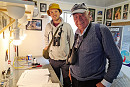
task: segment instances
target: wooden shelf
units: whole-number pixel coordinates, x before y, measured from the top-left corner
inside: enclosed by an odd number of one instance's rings
[[[128,22],[121,22],[113,23],[110,25],[115,26],[119,26],[130,25],[130,21],[126,21]]]

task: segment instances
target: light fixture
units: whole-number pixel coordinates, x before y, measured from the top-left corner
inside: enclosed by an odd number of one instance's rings
[[[14,33],[13,44],[15,45],[19,45],[21,42],[20,37],[20,33],[19,35],[20,31],[20,30],[18,26],[18,19],[22,18],[24,16],[25,12],[25,6],[23,6],[25,5],[21,6],[7,5],[7,9],[8,15],[14,19],[15,19],[15,25],[13,35]]]
[[[26,26],[28,22],[27,19],[27,15],[26,14],[20,19],[18,19],[18,22],[25,27]],[[20,29],[20,39],[23,40],[24,40],[27,35],[26,36],[25,29]]]
[[[17,20],[18,22],[18,19],[16,19],[16,27],[15,25],[14,30],[13,35],[14,33],[13,44],[16,45],[20,45],[22,41],[21,42],[20,35],[20,30],[18,26],[17,22],[18,24]]]
[[[25,13],[24,16],[22,18],[18,19],[18,22],[23,25],[26,25],[28,23],[27,19],[27,15]]]
[[[27,35],[26,36],[25,29],[20,29],[20,39],[23,40],[24,40]]]
[[[25,13],[25,6],[24,5],[20,6],[8,5],[7,6],[7,11],[9,16],[15,19],[19,19],[23,17]]]

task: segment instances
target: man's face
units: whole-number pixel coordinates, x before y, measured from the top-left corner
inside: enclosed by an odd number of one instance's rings
[[[58,21],[60,17],[60,13],[61,14],[58,9],[51,9],[50,11],[49,9],[50,15],[53,21]]]
[[[73,14],[74,21],[76,26],[77,26],[80,31],[81,29],[81,31],[85,29],[89,23],[89,17],[86,12],[82,13],[77,13]]]

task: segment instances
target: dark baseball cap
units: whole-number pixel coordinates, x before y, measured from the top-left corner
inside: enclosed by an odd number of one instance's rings
[[[76,13],[84,13],[87,9],[86,5],[83,3],[81,4],[76,4],[72,7],[71,11],[71,15],[75,14]]]

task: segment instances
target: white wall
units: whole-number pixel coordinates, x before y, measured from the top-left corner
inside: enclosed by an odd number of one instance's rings
[[[43,20],[42,18],[42,31],[32,30],[26,30],[27,37],[26,35],[26,37],[19,46],[19,56],[27,56],[28,54],[32,54],[32,56],[42,56],[42,51],[44,47],[44,39],[43,34],[44,36],[44,31],[45,27],[48,22],[49,19],[48,18],[44,18]]]

